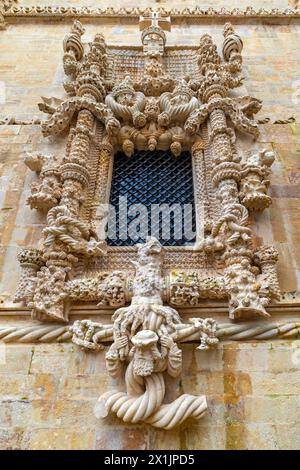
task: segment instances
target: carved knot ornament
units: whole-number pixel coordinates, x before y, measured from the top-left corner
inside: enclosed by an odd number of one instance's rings
[[[170,429],[179,424],[189,417],[200,419],[204,414],[207,408],[205,396],[197,396],[185,394],[168,404],[163,403],[165,398],[165,374],[177,378],[182,372],[182,353],[177,344],[181,339],[197,334],[200,342],[198,349],[205,350],[217,344],[216,323],[212,318],[203,320],[199,318],[190,319],[190,323],[184,325],[176,309],[163,305],[162,294],[164,283],[161,273],[162,255],[162,247],[156,238],[149,238],[145,244],[138,247],[138,261],[134,262],[136,271],[133,283],[133,295],[130,306],[117,309],[113,316],[113,342],[106,354],[106,363],[108,371],[113,377],[118,377],[126,368],[125,375],[126,391],[109,391],[100,397],[96,406],[96,415],[103,417],[112,412],[125,422],[132,423],[146,422],[160,428]],[[96,349],[98,339],[103,339],[104,326],[84,321],[72,327],[73,340],[76,344],[91,349]]]

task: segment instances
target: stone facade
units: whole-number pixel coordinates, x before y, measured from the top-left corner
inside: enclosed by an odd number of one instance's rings
[[[94,415],[93,408],[100,394],[106,392],[110,384],[105,368],[104,355],[79,351],[74,345],[66,344],[25,345],[15,344],[7,348],[7,365],[1,367],[1,449],[8,449],[211,449],[299,449],[299,370],[291,361],[296,346],[286,340],[262,343],[222,343],[219,350],[200,353],[194,350],[194,345],[183,346],[183,374],[180,391],[199,395],[206,394],[208,403],[208,412],[203,419],[168,431],[154,429],[148,425],[126,425],[113,416],[100,421]]]
[[[277,273],[281,294],[270,301],[267,309],[273,318],[240,326],[235,322],[231,335],[223,332],[229,327],[227,302],[217,298],[201,300],[196,308],[190,305],[177,306],[184,324],[192,317],[211,317],[218,323],[219,343],[215,350],[195,351],[196,344],[182,344],[182,379],[167,378],[166,399],[171,403],[181,394],[206,395],[209,410],[201,421],[189,421],[171,430],[157,430],[144,423],[125,424],[111,415],[99,421],[94,410],[97,398],[113,388],[113,382],[105,370],[105,353],[100,351],[83,351],[70,343],[71,335],[66,325],[57,325],[52,337],[52,327],[36,314],[32,323],[23,292],[28,284],[18,284],[21,275],[18,257],[21,248],[39,247],[45,220],[44,214],[29,207],[26,202],[30,194],[30,183],[37,183],[37,175],[24,165],[24,153],[64,155],[67,136],[43,137],[39,126],[46,116],[36,107],[43,97],[66,98],[62,83],[64,79],[62,40],[70,31],[74,17],[67,16],[61,21],[57,21],[57,13],[41,16],[37,24],[34,17],[7,8],[4,1],[3,19],[6,24],[0,34],[1,64],[0,114],[1,194],[2,231],[1,238],[1,290],[0,331],[2,360],[0,365],[2,409],[0,427],[0,447],[19,449],[138,449],[299,449],[299,379],[300,375],[299,342],[300,315],[299,308],[299,190],[300,172],[298,160],[299,142],[299,14],[297,10],[283,14],[270,13],[231,16],[230,20],[244,43],[242,71],[245,79],[237,94],[254,96],[264,103],[256,118],[261,133],[255,142],[249,137],[239,138],[240,152],[251,152],[255,161],[262,149],[274,154],[269,192],[273,204],[262,212],[250,212],[249,224],[252,228],[252,243],[255,251],[263,245],[273,245],[278,252]],[[226,12],[212,13],[209,18],[185,12],[171,15],[172,29],[167,35],[167,46],[174,50],[179,46],[197,51],[200,37],[208,33],[221,48],[223,24],[227,21]],[[81,19],[85,29],[84,41],[89,43],[97,33],[103,34],[108,48],[140,46],[140,33],[138,29],[138,13],[132,11],[132,18],[126,18],[120,10],[113,18],[110,13],[87,14]],[[90,301],[82,303],[78,297],[69,312],[70,322],[87,318],[109,327],[114,309],[112,304],[105,309]],[[292,8],[297,5],[273,1],[262,8]],[[11,7],[35,5],[34,1],[22,1]],[[253,182],[253,166],[243,170]],[[60,2],[64,7],[78,7],[77,2]],[[32,276],[33,264],[27,260],[27,275]],[[258,11],[262,4],[258,0],[251,5]],[[93,7],[93,2],[84,1],[79,6]],[[168,2],[159,2],[158,7],[168,9]],[[239,2],[230,2],[230,8],[241,7]],[[185,2],[184,8],[192,8],[194,2]],[[126,7],[135,8],[134,2],[126,2]],[[31,196],[31,207],[36,207],[36,200]],[[120,2],[109,2],[117,10]],[[229,8],[228,1],[218,6]],[[142,2],[141,8],[146,8],[149,2]],[[172,3],[172,8],[183,8]],[[131,298],[127,292],[127,305]]]

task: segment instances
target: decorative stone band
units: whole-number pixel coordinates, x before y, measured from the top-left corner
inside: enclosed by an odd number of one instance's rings
[[[86,17],[93,18],[101,18],[105,17],[118,18],[137,18],[149,15],[155,11],[150,8],[126,8],[115,9],[111,7],[103,9],[99,8],[83,7],[49,6],[14,6],[2,14],[7,19],[18,17],[30,17],[61,18],[68,17],[73,19]],[[155,9],[163,16],[171,16],[172,20],[183,18],[202,19],[214,17],[227,18],[237,17],[238,18],[266,18],[270,17],[274,18],[300,18],[300,10],[291,8],[283,9],[274,8],[270,9],[261,8],[257,10],[250,6],[243,10],[238,8],[230,9],[224,8],[216,9],[214,8],[202,9],[198,7],[192,8],[186,8],[179,10],[174,8],[170,9],[161,8]]]
[[[216,335],[221,341],[235,341],[258,340],[283,339],[291,339],[300,338],[300,318],[299,321],[289,322],[249,322],[241,324],[236,324],[226,323],[218,325]],[[57,342],[61,343],[71,341],[73,335],[70,330],[70,326],[63,326],[55,324],[50,325],[35,324],[21,327],[15,326],[0,327],[0,341],[7,343],[44,343]],[[112,342],[113,338],[113,325],[110,324],[101,326],[103,334],[98,334],[97,340],[105,343]],[[196,333],[182,339],[181,342],[192,342],[199,339]],[[80,346],[92,349],[101,349],[101,346],[92,348],[83,342]]]
[[[42,121],[42,120],[38,118],[34,118],[26,120],[27,119],[19,119],[18,117],[14,116],[0,116],[0,126],[9,125],[40,125]],[[275,120],[268,117],[262,118],[258,120],[257,121],[258,124],[278,124],[283,125],[290,124],[296,121],[296,118],[293,116],[290,117],[286,119],[284,119],[276,118]],[[109,50],[109,45],[108,48]]]

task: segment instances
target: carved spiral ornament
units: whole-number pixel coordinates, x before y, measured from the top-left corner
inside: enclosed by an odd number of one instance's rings
[[[186,64],[177,50],[164,57],[166,38],[160,15],[149,16],[149,10],[140,23],[145,25],[140,52],[107,50],[103,35],[97,34],[86,47],[80,40],[85,28],[76,20],[64,43],[63,67],[68,79],[64,85],[69,97],[65,100],[44,97],[39,109],[51,116],[40,124],[44,136],[57,135],[71,127],[64,156],[31,155],[24,161],[29,169],[36,172],[39,180],[32,185],[28,203],[37,210],[44,210],[46,222],[38,251],[28,249],[20,254],[21,274],[15,301],[26,302],[34,320],[64,322],[63,326],[55,324],[0,328],[0,339],[4,342],[34,343],[71,341],[79,347],[92,351],[102,350],[107,342],[106,367],[111,377],[124,377],[125,389],[111,390],[100,397],[95,410],[98,417],[113,413],[125,423],[148,423],[157,428],[171,429],[189,418],[201,419],[207,408],[206,397],[183,394],[170,403],[165,403],[167,376],[178,378],[182,371],[182,353],[179,342],[195,341],[200,352],[217,346],[220,340],[287,338],[299,336],[300,323],[218,325],[213,318],[189,318],[184,322],[175,307],[199,307],[204,299],[226,300],[229,318],[268,316],[265,306],[280,295],[276,270],[277,252],[269,246],[254,248],[248,210],[261,210],[272,202],[267,195],[270,168],[276,156],[265,150],[245,156],[238,146],[239,130],[257,138],[260,130],[254,116],[261,108],[261,101],[249,96],[239,97],[230,91],[242,85],[242,41],[229,22],[224,27],[223,61],[211,36],[206,33],[200,40],[199,49],[182,54],[191,62]],[[116,252],[96,230],[106,217],[112,172],[112,156],[121,151],[129,158],[136,152],[170,151],[179,161],[185,151],[191,151],[194,164],[195,202],[198,217],[195,247],[177,245],[174,251],[164,248],[155,237],[147,237],[145,243]],[[99,309],[116,308],[109,325],[87,319],[68,324],[73,302],[93,302]],[[17,7],[9,12],[14,16],[79,13],[89,14],[90,8],[35,10]],[[115,16],[114,10],[97,11],[93,14]],[[131,74],[124,77],[125,68]]]
[[[165,394],[165,384],[163,374],[159,373],[155,373],[140,380],[134,375],[132,362],[127,369],[125,378],[127,389],[134,391],[137,396],[132,396],[124,392],[108,392],[100,397],[96,406],[96,410],[101,410],[97,417],[105,417],[108,413],[113,412],[121,419],[125,422],[136,423],[142,422],[150,424],[155,427],[166,429],[171,429],[180,424],[188,418],[200,419],[204,414],[207,409],[207,405],[205,396],[195,396],[187,394],[183,394],[171,403],[162,405]],[[146,390],[142,393],[143,388]]]

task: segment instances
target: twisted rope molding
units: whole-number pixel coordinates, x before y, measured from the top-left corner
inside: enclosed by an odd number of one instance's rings
[[[171,403],[162,405],[165,393],[165,385],[162,373],[156,373],[138,380],[133,371],[132,361],[127,368],[125,380],[128,387],[137,393],[143,390],[142,382],[145,381],[145,392],[138,396],[131,396],[126,393],[117,391],[108,391],[99,398],[96,412],[98,417],[106,417],[111,410],[121,419],[125,422],[136,423],[142,421],[158,428],[171,429],[175,426],[181,424],[186,418],[191,417],[198,419],[206,412],[207,405],[205,396],[198,396],[183,394]],[[100,414],[97,410],[100,409]]]
[[[274,339],[291,339],[300,338],[300,319],[298,322],[276,323],[262,323],[254,322],[242,324],[229,324],[227,323],[218,325],[217,335],[220,340],[225,341],[265,340]],[[7,343],[46,343],[57,342],[61,343],[70,341],[73,335],[69,330],[69,326],[53,325],[32,325],[27,327],[20,327],[14,326],[4,327],[0,327],[0,341]],[[112,325],[104,325],[107,333],[111,328],[111,335],[106,335],[102,342],[111,342],[113,339],[113,329]],[[199,338],[196,333],[182,338],[181,342],[197,341]]]

